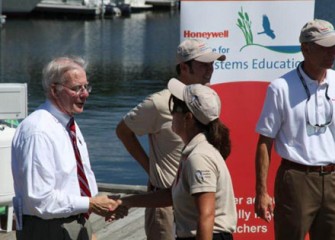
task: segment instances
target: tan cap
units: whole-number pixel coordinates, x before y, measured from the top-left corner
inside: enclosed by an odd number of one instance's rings
[[[195,60],[201,62],[213,62],[216,60],[223,61],[227,58],[226,57],[225,55],[214,52],[212,48],[208,46],[205,42],[199,39],[186,39],[178,46],[176,60],[177,64],[191,60]]]
[[[328,47],[334,46],[335,44],[335,34],[333,25],[329,22],[325,21],[326,20],[315,19],[305,24],[301,31],[300,38],[299,37],[300,43],[302,43],[313,42],[321,46]]]
[[[221,110],[221,102],[219,97],[215,91],[209,87],[201,84],[196,84],[186,85],[180,81],[174,78],[171,78],[168,83],[168,88],[172,95],[181,100],[184,101],[189,109],[193,114],[197,120],[206,125],[212,121],[219,118]]]

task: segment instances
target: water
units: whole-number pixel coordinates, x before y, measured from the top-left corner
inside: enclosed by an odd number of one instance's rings
[[[179,26],[180,18],[179,11],[151,12],[132,14],[130,18],[121,18],[98,20],[30,19],[14,19],[8,18],[3,28],[0,32],[0,82],[9,83],[13,82],[28,83],[29,103],[29,113],[45,100],[40,83],[42,67],[53,57],[63,55],[80,55],[87,59],[90,64],[88,70],[89,79],[94,88],[85,109],[84,113],[78,116],[77,120],[83,132],[88,145],[93,169],[99,182],[126,184],[146,184],[147,178],[143,169],[131,158],[115,135],[115,127],[125,113],[133,107],[147,95],[163,88],[168,80],[175,75],[174,65],[176,48],[179,42]],[[325,19],[335,24],[335,15],[331,14],[335,4],[332,0],[323,0],[316,3],[315,17]],[[140,137],[141,142],[147,147],[147,137]]]
[[[132,14],[130,18],[121,18],[98,20],[22,19],[13,19],[9,18],[1,31],[0,66],[0,82],[11,82],[28,83],[28,90],[29,112],[33,111],[44,99],[40,81],[42,68],[52,57],[63,55],[81,55],[89,61],[88,73],[90,82],[93,86],[93,90],[86,105],[84,113],[78,116],[77,120],[88,144],[92,166],[99,182],[127,184],[146,184],[147,178],[145,172],[130,156],[115,135],[115,127],[122,117],[126,113],[147,95],[163,88],[171,77],[176,75],[174,65],[176,48],[179,42],[179,11],[165,11],[163,12],[151,12]],[[146,137],[141,137],[141,141],[148,149]]]

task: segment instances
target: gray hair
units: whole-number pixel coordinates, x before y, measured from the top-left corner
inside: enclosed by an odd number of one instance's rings
[[[82,69],[86,70],[87,64],[87,63],[84,59],[80,57],[72,56],[68,57],[67,56],[63,57],[59,57],[55,58],[44,67],[42,74],[43,74],[42,79],[42,85],[46,96],[49,97],[50,91],[52,84],[57,83],[63,83],[66,81],[65,76],[66,72],[77,69]]]

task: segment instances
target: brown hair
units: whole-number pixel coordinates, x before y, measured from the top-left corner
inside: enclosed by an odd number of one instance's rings
[[[208,142],[212,144],[215,148],[217,148],[225,160],[227,159],[230,154],[231,150],[231,147],[230,132],[227,126],[222,123],[219,119],[212,120],[208,125],[204,125],[202,123],[198,122],[198,124],[205,126],[204,127],[206,135]]]

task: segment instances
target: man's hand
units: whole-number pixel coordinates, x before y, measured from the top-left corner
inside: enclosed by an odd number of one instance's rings
[[[105,221],[111,222],[116,220],[121,219],[128,215],[128,207],[124,206],[117,206],[119,207],[115,210],[110,212],[109,213],[106,217],[105,215]]]
[[[270,163],[271,155],[271,151],[274,140],[271,138],[263,135],[259,135],[259,139],[257,145],[255,164],[256,176],[256,197],[254,206],[255,212],[258,216],[268,222],[270,222],[272,218],[273,214],[273,205],[271,197],[268,195],[267,186],[267,180]]]
[[[255,213],[261,218],[268,222],[270,222],[272,218],[273,214],[273,205],[271,197],[266,193],[267,194],[259,194],[256,196],[254,208],[255,208]]]
[[[98,196],[90,198],[89,211],[99,215],[104,216],[104,217],[109,216],[110,212],[113,212],[118,206],[122,204],[122,200],[118,199],[114,199],[110,198],[107,196]]]

